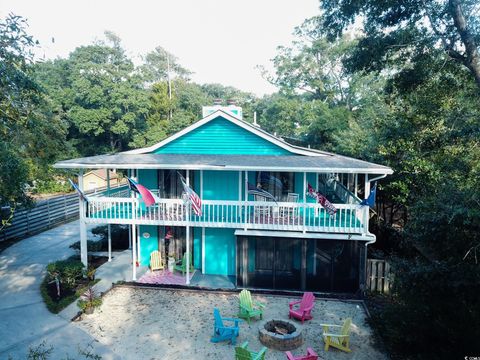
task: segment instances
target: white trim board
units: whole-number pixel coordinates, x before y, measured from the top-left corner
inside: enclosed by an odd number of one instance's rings
[[[373,241],[377,238],[373,234],[359,235],[349,234],[315,233],[310,233],[282,231],[274,231],[252,230],[243,230],[239,229],[234,232],[234,235],[239,236],[254,236],[273,237],[277,237],[309,239],[319,239],[340,240],[363,241]]]

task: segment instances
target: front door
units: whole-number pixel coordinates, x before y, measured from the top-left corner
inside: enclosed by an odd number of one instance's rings
[[[237,239],[237,248],[239,253],[244,255],[239,257],[237,262],[239,277],[238,275],[238,286],[271,289],[284,289],[299,290],[301,287],[301,253],[302,241],[299,239],[267,237],[251,237],[245,238],[241,237]]]

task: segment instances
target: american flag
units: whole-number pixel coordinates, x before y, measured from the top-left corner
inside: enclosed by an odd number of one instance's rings
[[[323,195],[317,191],[308,183],[308,191],[307,195],[313,198],[324,207],[328,214],[332,216],[337,212],[337,208]]]
[[[200,197],[196,194],[194,190],[189,187],[186,183],[186,181],[183,176],[179,173],[178,174],[180,177],[184,190],[184,191],[187,196],[187,201],[191,203],[192,204],[192,208],[194,212],[197,216],[202,216],[202,205]]]

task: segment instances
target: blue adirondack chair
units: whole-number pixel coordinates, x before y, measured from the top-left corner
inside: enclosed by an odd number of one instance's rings
[[[239,323],[243,320],[234,318],[226,318],[221,316],[219,310],[215,307],[213,312],[214,318],[214,333],[210,341],[214,343],[222,341],[230,340],[231,344],[236,344],[236,338],[239,334]],[[224,321],[234,322],[232,326],[225,326]]]

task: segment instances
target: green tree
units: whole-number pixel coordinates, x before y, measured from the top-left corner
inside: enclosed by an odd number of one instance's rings
[[[326,0],[320,2],[323,13],[322,27],[331,39],[335,39],[356,22],[362,22],[364,35],[346,63],[350,70],[358,70],[377,71],[385,69],[404,85],[414,86],[434,75],[438,68],[430,66],[440,58],[459,64],[469,72],[480,88],[480,59],[478,51],[480,43],[480,24],[478,16],[478,1],[472,0],[413,1],[379,0],[362,0],[358,1],[346,0]]]
[[[14,15],[10,15],[0,21],[0,150],[1,154],[0,189],[0,206],[8,206],[12,208],[29,203],[28,189],[27,185],[34,185],[34,180],[43,176],[48,170],[48,166],[56,157],[64,144],[65,130],[64,124],[50,110],[50,103],[40,87],[34,79],[32,66],[33,60],[32,48],[36,44],[32,37],[26,33],[26,21],[21,17]],[[2,221],[6,219],[2,215]]]
[[[101,41],[91,45],[79,47],[72,52],[68,59],[58,59],[37,65],[37,77],[50,94],[55,105],[55,111],[69,124],[69,132],[68,137],[72,147],[76,150],[79,155],[92,155],[104,152],[115,152],[127,149],[136,128],[144,126],[148,105],[147,91],[143,86],[143,79],[138,73],[133,63],[126,55],[119,38],[111,32],[106,32],[107,41]]]

